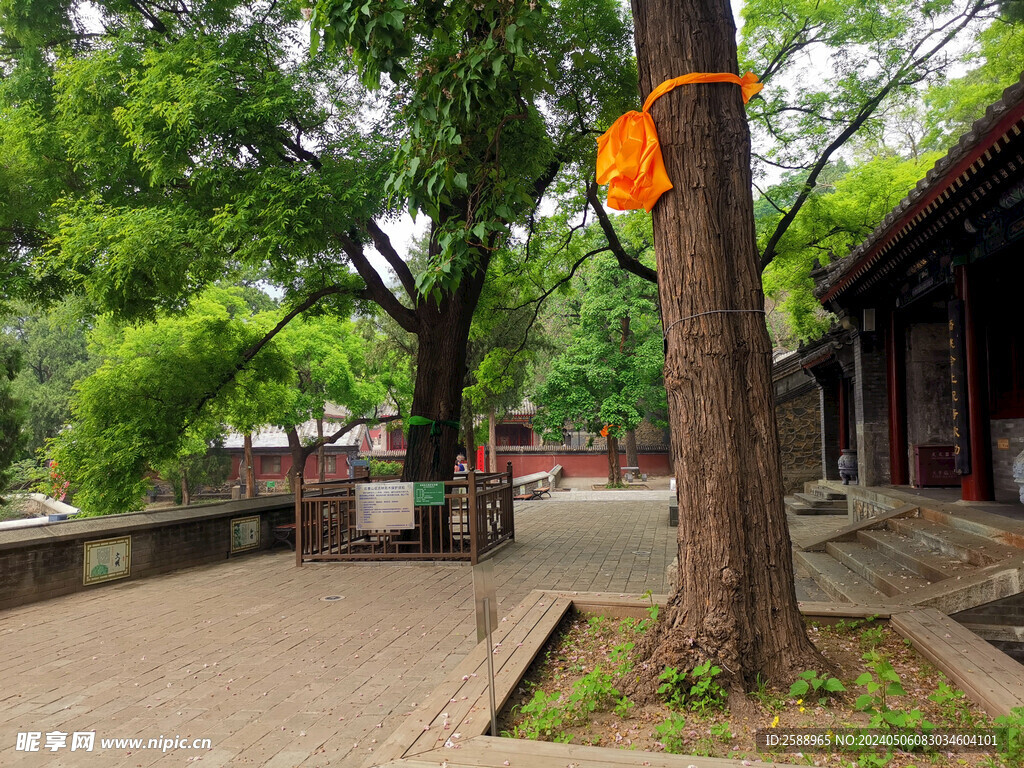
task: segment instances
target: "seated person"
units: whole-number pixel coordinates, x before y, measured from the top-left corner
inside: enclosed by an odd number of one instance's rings
[[[454,472],[458,473],[467,471],[466,456],[460,453],[457,457],[455,465]]]

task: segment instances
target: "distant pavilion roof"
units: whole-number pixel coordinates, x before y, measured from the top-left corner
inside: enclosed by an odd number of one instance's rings
[[[253,450],[281,449],[286,451],[289,447],[287,431],[281,427],[271,426],[264,426],[252,435]],[[358,447],[363,433],[358,427],[350,431],[333,443],[328,444],[327,448],[343,449]],[[299,425],[297,430],[301,443],[306,444],[316,439],[317,435],[316,420],[312,419]],[[226,435],[223,446],[229,449],[242,449],[244,442],[244,434],[231,431]],[[329,436],[344,425],[344,421],[324,419],[323,434]]]

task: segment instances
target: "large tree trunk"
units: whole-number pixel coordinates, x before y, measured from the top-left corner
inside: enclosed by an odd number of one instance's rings
[[[181,490],[182,504],[184,506],[190,506],[191,502],[191,494],[187,476],[187,472],[183,468],[182,472],[180,486]]]
[[[246,477],[246,498],[254,498],[257,492],[256,485],[256,480],[252,442],[252,434],[247,432],[244,436],[244,457]]]
[[[628,429],[626,432],[625,441],[626,465],[639,468],[638,454],[636,437],[636,433],[635,429]]]
[[[304,466],[309,452],[304,450],[296,428],[291,426],[287,431],[287,435],[290,452],[292,459],[292,464],[287,475],[289,484],[289,490],[294,493],[300,486],[304,475]]]
[[[463,384],[466,366],[466,350],[472,316],[477,304],[487,266],[485,262],[477,272],[464,276],[457,289],[437,303],[431,298],[421,299],[416,311],[421,323],[418,339],[416,378],[411,414],[432,420],[434,425],[409,427],[402,481],[450,480],[457,452]]]
[[[320,444],[317,450],[317,459],[318,483],[324,483],[326,476],[326,460],[325,447],[322,442],[324,436],[323,427],[324,425],[322,417],[318,417],[316,421],[317,427],[317,437]]]
[[[613,435],[609,434],[606,438],[608,465],[608,485],[622,485],[622,480],[621,467],[619,458],[618,441]]]
[[[665,375],[671,430],[671,451],[680,504],[678,535],[679,584],[647,648],[655,662],[690,668],[697,657],[714,659],[724,668],[732,686],[754,686],[756,674],[781,685],[820,662],[805,632],[795,597],[790,539],[783,508],[780,458],[771,384],[771,354],[755,242],[751,189],[749,132],[739,87],[731,83],[681,86],[658,100],[652,108],[672,189],[652,210],[659,288],[667,345]],[[641,92],[644,96],[664,80],[691,72],[736,72],[738,66],[732,13],[728,0],[632,0]]]
[[[496,451],[497,443],[496,430],[497,422],[495,410],[492,406],[488,414],[488,433],[489,449],[488,453],[489,471],[493,473],[498,472]]]

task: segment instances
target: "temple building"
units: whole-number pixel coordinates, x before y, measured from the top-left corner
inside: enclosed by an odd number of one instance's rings
[[[839,479],[840,463],[856,467],[861,486],[959,486],[963,501],[1019,502],[1020,489],[1014,479],[1013,461],[1024,454],[1024,80],[1022,76],[865,240],[847,257],[815,271],[816,294],[826,309],[837,315],[841,327],[801,351],[801,365],[818,384],[821,404],[822,461],[825,479]]]

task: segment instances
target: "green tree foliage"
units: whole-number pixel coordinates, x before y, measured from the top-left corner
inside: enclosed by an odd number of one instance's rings
[[[163,314],[154,322],[128,327],[104,321],[92,337],[104,359],[97,372],[78,383],[71,427],[52,442],[52,452],[76,490],[76,503],[91,515],[133,510],[148,485],[147,472],[152,469],[182,487],[184,497],[196,483],[215,482],[224,472],[215,450],[228,426],[247,433],[269,423],[291,432],[303,460],[316,446],[299,446],[295,427],[311,418],[322,417],[327,401],[347,408],[354,417],[368,417],[387,395],[386,387],[374,377],[367,345],[351,323],[328,315],[295,320],[247,361],[250,352],[282,318],[282,310],[255,312],[245,290],[213,287],[194,300],[188,312]]]
[[[774,340],[776,346],[792,347],[799,343],[818,336],[828,329],[830,321],[813,294],[811,272],[815,262],[822,264],[845,256],[871,233],[877,225],[899,202],[937,160],[940,153],[929,153],[907,161],[891,154],[879,154],[852,168],[842,165],[828,169],[830,173],[822,175],[812,194],[776,246],[776,256],[763,273],[764,292],[786,316],[787,321]],[[759,239],[766,240],[784,214],[762,197],[754,206]],[[776,203],[794,195],[802,185],[806,173],[792,173],[781,183],[771,189]]]
[[[88,514],[125,512],[136,508],[149,485],[147,474],[152,468],[164,468],[200,452],[194,444],[220,432],[221,421],[214,407],[205,407],[204,393],[211,392],[229,376],[247,350],[263,337],[266,328],[252,317],[248,307],[236,292],[213,289],[195,301],[189,313],[162,316],[157,322],[127,327],[108,321],[101,322],[91,337],[103,362],[95,372],[78,383],[72,405],[73,424],[50,443],[50,452],[72,484],[76,504]],[[289,370],[284,356],[273,349],[265,349],[246,369],[247,376],[225,386],[222,397],[229,399],[254,381],[287,381]]]
[[[791,346],[823,333],[829,323],[812,294],[811,266],[844,256],[866,237],[948,148],[1024,69],[1018,29],[999,20],[990,24],[994,5],[983,0],[920,0],[909,3],[781,3],[777,0],[752,0],[745,4],[741,59],[767,82],[764,92],[749,105],[755,149],[755,180],[782,178],[761,191],[755,208],[766,293],[787,319],[774,329],[776,345]],[[978,66],[964,77],[944,82],[950,64],[964,58]]]
[[[972,67],[964,76],[949,79],[930,88],[925,93],[921,120],[923,130],[922,145],[935,150],[945,150],[969,130],[972,124],[984,114],[987,107],[999,99],[1004,89],[1018,80],[1024,70],[1024,22],[1024,12],[1015,24],[997,21],[981,33],[979,50],[970,52],[965,62]],[[1024,11],[1024,3],[1017,2],[1017,7]]]
[[[522,402],[526,389],[534,374],[534,365],[538,357],[549,345],[538,318],[547,288],[534,282],[524,269],[524,253],[520,251],[504,251],[497,255],[497,263],[491,268],[491,279],[485,284],[470,332],[467,355],[467,373],[463,405],[463,425],[472,424],[476,416],[486,415],[493,412],[499,419]]]
[[[618,4],[604,0],[564,0],[554,3],[525,0],[484,0],[472,3],[414,3],[404,0],[365,3],[360,0],[320,0],[312,11],[313,47],[318,47],[321,34],[327,51],[348,53],[368,87],[379,88],[383,74],[391,81],[397,101],[394,117],[405,126],[386,189],[414,215],[422,211],[434,221],[437,252],[431,254],[430,268],[416,276],[417,289],[439,300],[442,294],[434,288],[450,289],[481,266],[481,252],[506,239],[509,223],[519,222],[536,207],[539,182],[545,186],[562,164],[592,156],[590,128],[608,124],[635,100],[635,71],[629,54],[629,32]]]
[[[170,484],[173,491],[175,504],[191,505],[192,494],[204,486],[218,485],[227,480],[231,465],[231,458],[222,448],[220,430],[210,424],[210,431],[205,435],[190,431],[184,435],[174,457],[154,465],[155,472]]]
[[[581,269],[573,285],[579,296],[568,304],[579,315],[564,349],[553,359],[535,396],[539,408],[534,423],[546,438],[561,442],[566,425],[596,433],[609,424],[609,435],[616,438],[637,427],[646,414],[666,412],[665,393],[661,379],[664,362],[662,334],[655,285],[618,268],[614,257],[604,254],[595,257]]]
[[[16,350],[0,346],[0,490],[7,487],[10,467],[17,455],[22,438],[21,427],[17,404],[12,393],[12,382],[17,374],[20,361]]]
[[[289,308],[317,308],[343,317],[352,300],[377,302],[405,331],[417,335],[421,369],[434,364],[415,396],[417,413],[433,419],[457,418],[465,363],[461,353],[445,358],[448,349],[461,350],[491,256],[514,224],[524,223],[557,175],[582,174],[593,152],[593,132],[636,100],[625,13],[615,0],[457,3],[319,3],[313,11],[313,30],[322,29],[327,51],[306,55],[308,34],[298,2],[231,2],[164,6],[101,0],[83,22],[72,5],[44,4],[30,12],[20,4],[1,4],[4,133],[0,139],[8,185],[47,184],[27,210],[4,209],[13,230],[33,235],[10,240],[7,254],[22,272],[29,261],[60,289],[85,293],[99,309],[132,321],[183,308],[212,281],[243,274],[282,287]],[[414,272],[393,247],[380,223],[406,209],[431,218],[430,258]],[[429,430],[413,430],[406,469],[415,474],[442,471],[422,458],[439,450],[415,452]],[[391,291],[364,252],[371,241],[397,274],[400,286]],[[353,67],[374,90],[368,93],[354,78]]]
[[[22,361],[22,367],[13,384],[14,395],[21,404],[25,437],[22,458],[34,456],[70,419],[70,399],[74,383],[92,371],[97,363],[89,353],[86,336],[90,321],[80,302],[69,300],[40,311],[23,301],[12,304],[12,314],[0,325],[0,345],[17,348]]]

